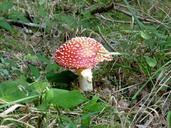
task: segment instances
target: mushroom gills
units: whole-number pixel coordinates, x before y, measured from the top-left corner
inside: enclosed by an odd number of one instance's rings
[[[92,73],[91,69],[84,69],[80,71],[79,74],[79,79],[80,89],[84,91],[92,91],[93,90],[92,79],[93,75],[92,77]]]

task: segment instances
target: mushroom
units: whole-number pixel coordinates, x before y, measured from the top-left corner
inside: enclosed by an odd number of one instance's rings
[[[55,54],[54,57],[54,61],[59,65],[65,68],[73,70],[74,69],[78,76],[79,80],[80,89],[84,91],[91,91],[93,90],[92,81],[92,69],[100,62],[105,61],[103,60],[110,61],[112,60],[112,54],[105,49],[102,44],[98,42],[94,39],[89,37],[77,37],[70,40],[69,40],[57,49]]]

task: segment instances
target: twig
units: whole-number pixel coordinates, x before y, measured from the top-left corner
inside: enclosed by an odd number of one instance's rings
[[[129,12],[127,8],[128,7],[124,5],[119,3],[114,3],[113,1],[111,2],[107,5],[103,7],[98,7],[94,9],[91,11],[89,12],[93,15],[99,13],[107,12],[113,9],[124,14],[128,16],[132,16],[131,17],[133,16],[132,13]],[[135,17],[137,17],[137,18],[145,23],[153,23],[162,25],[168,28],[169,28],[169,27],[160,21],[156,19],[152,18],[152,19],[146,16],[139,15]]]
[[[115,49],[111,46],[110,42],[109,44],[107,40],[106,40],[101,32],[100,28],[98,26],[99,32],[99,34],[104,41],[110,48],[111,49],[113,50],[111,51],[115,51]]]
[[[91,11],[89,12],[93,15],[97,13],[101,13],[106,12],[112,9],[113,9],[114,5],[114,3],[112,2],[110,3],[108,3],[110,4],[104,7],[98,7]]]
[[[127,15],[128,16],[132,16],[130,17],[134,16],[129,12],[128,11],[124,5],[116,3],[114,7],[115,10],[122,13]],[[141,16],[137,16],[138,19],[142,21],[151,22],[149,23],[163,24],[162,22],[156,19],[151,19],[147,17],[143,16],[139,15]]]
[[[109,18],[106,17],[100,14],[101,15],[97,15],[96,13],[96,16],[107,21],[118,23],[129,24],[133,23],[131,21],[117,20]],[[150,22],[144,21],[142,22],[146,24],[152,24]],[[135,21],[134,24],[136,24]]]
[[[9,19],[7,20],[6,21],[10,24],[15,25],[21,27],[26,26],[27,27],[31,27],[35,28],[44,29],[46,28],[46,25],[45,24],[41,24],[29,23],[31,22],[27,23],[22,21],[18,21]]]

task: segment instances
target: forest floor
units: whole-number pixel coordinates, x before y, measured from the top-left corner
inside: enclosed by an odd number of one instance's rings
[[[52,1],[40,0],[36,1],[32,0],[16,0],[12,1],[4,0],[0,4],[0,127],[7,128],[78,128],[142,128],[171,128],[171,8],[171,4],[170,0],[118,0],[114,1],[104,0],[74,0]],[[117,56],[113,56],[113,61],[100,63],[93,70],[93,78],[94,92],[80,92],[78,88],[78,83],[77,76],[72,72],[57,65],[52,58],[57,48],[69,39],[80,36],[91,37],[102,43],[106,49],[112,52],[126,53],[125,55]]]

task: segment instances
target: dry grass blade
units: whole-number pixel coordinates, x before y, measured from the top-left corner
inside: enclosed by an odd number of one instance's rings
[[[14,104],[14,105],[10,107],[6,110],[4,112],[0,113],[0,117],[2,117],[3,118],[8,116],[8,114],[16,110],[17,108],[22,107],[25,105],[18,104]]]
[[[12,128],[10,126],[2,125],[0,125],[0,128]]]
[[[35,127],[25,122],[17,120],[18,119],[10,118],[5,118],[2,122],[1,124],[3,124],[8,121],[15,122],[21,124],[22,124],[26,127],[31,128],[35,128]]]
[[[160,81],[159,84],[157,81],[153,86],[153,87],[151,91],[147,97],[148,98],[144,98],[146,99],[142,105],[142,107],[138,110],[141,111],[146,111],[149,107],[149,106],[154,100],[157,95],[157,94],[161,89],[163,86],[164,85],[165,87],[165,85],[171,78],[171,70],[169,70],[170,65],[165,65],[167,69],[167,71]],[[139,114],[138,116],[138,112],[134,117],[134,119],[132,123],[134,123],[139,122],[139,121],[143,115],[144,114]],[[151,108],[151,110],[154,110],[152,111],[158,114],[156,115],[159,115],[155,109]],[[159,76],[161,77],[160,74]],[[158,81],[158,79],[156,80]]]

